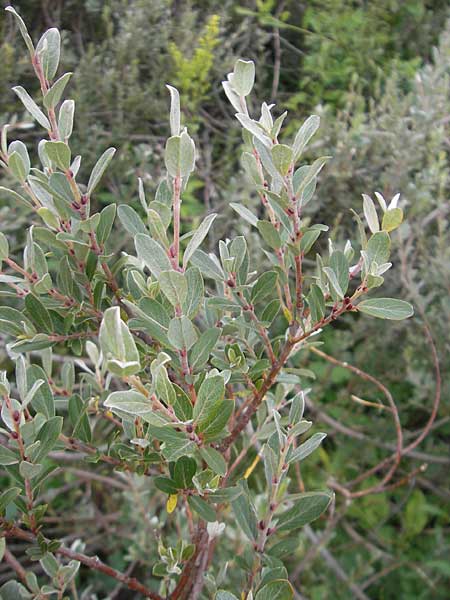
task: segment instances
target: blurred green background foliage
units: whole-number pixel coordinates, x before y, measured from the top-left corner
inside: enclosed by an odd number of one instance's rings
[[[387,277],[388,295],[413,301],[417,317],[389,329],[390,338],[376,319],[352,320],[326,333],[324,351],[377,377],[389,388],[399,406],[406,437],[423,429],[430,415],[437,386],[436,366],[423,325],[428,326],[438,351],[442,378],[442,402],[431,433],[402,467],[405,476],[425,463],[428,467],[395,490],[353,501],[345,514],[336,513],[330,522],[301,533],[298,546],[292,551],[292,570],[300,596],[315,600],[356,598],[353,584],[370,599],[448,599],[450,584],[449,402],[450,244],[449,230],[450,10],[447,0],[313,0],[309,2],[265,0],[197,0],[18,0],[14,3],[36,38],[46,28],[56,26],[63,32],[63,69],[75,72],[69,87],[77,107],[72,147],[81,147],[86,158],[81,167],[88,174],[97,156],[110,145],[120,149],[97,197],[99,203],[130,203],[138,212],[137,177],[142,177],[150,195],[156,189],[167,126],[168,99],[165,82],[179,87],[185,117],[199,149],[197,175],[190,180],[183,204],[185,222],[198,221],[208,210],[226,211],[214,231],[217,237],[243,231],[251,248],[252,235],[227,207],[231,201],[257,206],[238,164],[240,135],[220,84],[238,56],[256,60],[259,96],[288,107],[292,135],[305,117],[314,112],[322,117],[322,126],[310,152],[322,148],[334,157],[321,175],[315,203],[307,207],[310,215],[329,225],[341,223],[343,232],[355,226],[350,208],[360,205],[360,193],[378,189],[387,199],[400,192],[407,219],[396,234],[395,275]],[[324,485],[329,477],[346,482],[384,457],[395,433],[385,413],[351,397],[377,403],[380,397],[378,389],[341,366],[333,366],[316,355],[302,356],[298,366],[304,369],[305,387],[311,387],[309,411],[318,429],[329,432],[324,446],[306,465],[302,475],[307,488]],[[69,491],[59,497],[59,510],[95,517],[97,505],[116,515],[118,526],[93,530],[90,550],[105,553],[110,563],[123,570],[142,551],[152,552],[140,528],[136,504],[140,489],[122,506],[115,505],[114,492],[94,483],[85,491],[72,487],[67,475],[58,482]],[[0,122],[13,124],[14,136],[31,145],[38,134],[10,88],[20,82],[37,91],[15,24],[7,14],[0,11]],[[0,225],[20,249],[29,214],[0,195]],[[93,573],[85,589],[108,591],[110,583]],[[128,240],[117,229],[114,246],[117,253],[127,248]],[[0,350],[1,367],[13,370],[4,350]],[[252,247],[253,260],[264,261],[259,247]],[[0,581],[6,581],[8,570],[0,568]],[[127,538],[115,533],[126,526]]]

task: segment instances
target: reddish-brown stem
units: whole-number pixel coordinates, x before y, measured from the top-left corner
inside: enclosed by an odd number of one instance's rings
[[[249,313],[251,319],[255,324],[261,337],[263,340],[268,356],[272,364],[276,363],[276,358],[269,337],[265,328],[260,324],[259,320],[256,315],[253,305],[247,303],[246,299],[240,290],[237,294],[240,301],[242,305],[244,310]]]
[[[26,279],[31,282],[35,282],[33,276],[24,269],[13,260],[8,257],[3,259],[3,261],[15,271],[20,274]]]
[[[20,580],[24,583],[26,583],[26,571],[20,563],[8,548],[6,548],[4,554],[4,558],[6,562],[16,573]]]
[[[169,597],[170,600],[178,600],[190,598],[189,594],[194,584],[197,571],[196,567],[198,559],[200,558],[204,549],[208,542],[208,534],[204,522],[200,521],[197,526],[197,530],[191,541],[196,545],[195,553],[186,564],[181,575],[176,587]]]
[[[54,334],[49,336],[52,341],[56,342],[60,342],[72,339],[81,339],[98,336],[98,331],[93,331],[91,332],[78,332],[70,334],[64,335]]]
[[[368,494],[377,492],[385,486],[392,478],[399,465],[403,452],[403,435],[398,411],[394,400],[388,389],[377,379],[371,375],[354,366],[335,358],[316,348],[312,347],[311,351],[332,364],[342,367],[354,373],[364,380],[374,384],[385,396],[389,404],[393,416],[396,432],[397,441],[395,454],[393,458],[393,463],[389,470],[384,477],[381,482],[367,489],[358,492],[348,493],[351,497],[360,497]]]
[[[32,58],[32,64],[34,68],[36,74],[39,80],[41,89],[42,95],[45,96],[49,88],[49,84],[46,79],[39,58],[36,52]],[[59,133],[54,109],[52,108],[48,109],[49,122],[50,120],[51,129],[49,132],[51,139],[55,140],[59,140]]]
[[[402,448],[402,456],[406,455],[415,449],[428,434],[432,427],[437,414],[440,402],[441,392],[441,379],[439,359],[432,335],[427,323],[424,326],[426,336],[431,348],[431,352],[436,374],[436,387],[434,400],[431,414],[425,426],[419,435],[408,445]],[[370,469],[361,474],[353,480],[347,483],[347,486],[352,486],[363,481],[380,470],[386,467],[395,457],[395,455],[391,455]],[[367,492],[363,489],[364,494],[358,492],[349,495],[352,497],[359,497],[367,493],[375,493],[379,491],[385,491],[382,489],[373,491],[371,487]],[[347,495],[349,494],[347,489]]]
[[[98,460],[120,468],[126,471],[133,471],[130,464],[127,463],[103,453],[99,453],[97,448],[74,438],[65,436],[64,434],[60,434],[59,439],[68,449],[78,451],[90,455],[97,455]]]
[[[258,393],[254,395],[252,400],[245,411],[242,412],[229,436],[221,443],[219,448],[221,452],[224,452],[234,441],[243,430],[262,402],[267,391],[271,388],[284,365],[287,360],[294,345],[294,343],[290,338],[285,344],[279,357],[273,365],[265,379]]]

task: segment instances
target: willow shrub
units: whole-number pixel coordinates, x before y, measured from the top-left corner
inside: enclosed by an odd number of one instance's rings
[[[304,398],[297,369],[287,367],[292,356],[320,339],[320,332],[335,320],[353,318],[355,312],[394,321],[412,316],[412,306],[401,300],[366,296],[383,284],[383,276],[390,267],[390,232],[402,222],[396,196],[389,205],[378,195],[379,207],[366,195],[363,205],[366,226],[357,214],[359,254],[349,240],[341,250],[329,242],[327,255],[317,255],[314,270],[304,260],[329,227],[302,219],[302,208],[313,199],[317,179],[329,156],[298,167],[304,148],[320,124],[316,115],[306,120],[290,145],[278,140],[286,113],[273,120],[272,107],[263,102],[259,120],[250,117],[247,100],[254,84],[254,63],[239,60],[222,86],[242,126],[245,150],[241,159],[266,210],[262,220],[241,204],[232,204],[236,213],[258,230],[267,267],[261,274],[252,270],[244,236],[220,241],[217,255],[200,249],[217,215],[209,214],[197,229],[180,236],[182,194],[195,167],[196,145],[181,121],[179,94],[171,85],[170,132],[165,149],[166,177],[160,182],[155,198],[148,199],[140,181],[141,216],[129,206],[111,204],[98,213],[91,213],[91,200],[116,151],[109,147],[95,164],[87,183],[77,180],[81,159],[70,147],[75,102],[62,98],[71,73],[57,77],[61,38],[56,28],[46,31],[35,47],[20,16],[8,7],[17,20],[42,91],[40,107],[21,86],[13,88],[30,114],[47,133],[37,146],[41,167],[33,167],[25,144],[7,140],[7,127],[2,128],[1,165],[16,179],[19,191],[1,189],[12,201],[26,204],[35,224],[28,230],[22,265],[10,257],[6,235],[0,234],[2,299],[0,326],[16,368],[14,385],[4,375],[0,381],[2,397],[0,463],[14,484],[0,495],[1,552],[10,560],[9,541],[17,538],[29,544],[28,556],[40,563],[49,580],[41,581],[31,570],[0,590],[3,597],[43,598],[56,593],[60,599],[75,581],[80,564],[115,578],[145,598],[198,598],[207,583],[207,593],[221,600],[241,597],[258,599],[294,597],[287,573],[274,548],[326,511],[334,494],[327,490],[297,492],[290,477],[291,469],[319,446],[326,434],[317,433],[303,440],[312,423],[304,419]],[[92,470],[104,463],[144,479],[159,503],[151,521],[159,539],[153,571],[139,581],[47,535],[43,521],[47,506],[38,501],[39,491],[54,474],[61,451],[86,453]],[[245,543],[240,560],[242,587],[228,591],[223,566],[214,562],[214,548],[236,538]],[[264,465],[266,487],[265,502],[256,508],[247,481],[252,467],[243,474],[236,468],[253,445]],[[135,254],[116,256],[109,242],[116,213],[125,232],[134,239]],[[99,437],[95,425],[106,417],[114,426],[107,440]],[[53,361],[53,347],[66,358],[62,363]]]

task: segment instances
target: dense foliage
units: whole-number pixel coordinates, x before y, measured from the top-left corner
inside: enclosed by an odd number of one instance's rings
[[[432,330],[449,313],[447,192],[449,38],[445,29],[431,64],[416,71],[444,24],[445,6],[437,3],[377,3],[377,9],[363,2],[356,12],[347,2],[326,2],[299,11],[295,3],[260,2],[234,8],[232,2],[182,7],[163,1],[84,3],[90,27],[81,29],[74,18],[82,3],[64,3],[64,10],[51,16],[64,25],[59,72],[74,71],[72,76],[38,77],[35,85],[9,19],[5,22],[3,84],[22,82],[44,112],[16,86],[25,108],[5,94],[2,156],[5,166],[2,194],[2,330],[5,342],[4,461],[9,462],[3,482],[14,490],[4,496],[9,532],[5,579],[28,575],[27,588],[50,584],[62,595],[99,599],[109,592],[133,598],[134,576],[150,593],[213,597],[218,588],[263,598],[278,588],[282,598],[296,593],[312,597],[445,597],[448,508],[446,435],[449,417],[436,418],[440,396],[440,355],[448,350],[448,337]],[[291,113],[278,142],[282,113],[246,94],[254,84],[257,95],[283,98],[299,115],[319,101],[318,116],[307,119],[301,128]],[[338,494],[325,515],[310,528],[311,513],[283,530],[283,511],[297,514],[315,500],[318,515],[331,498],[326,488]],[[357,312],[388,318],[410,315],[408,306],[399,300],[386,306],[376,288],[382,284],[388,296],[412,299],[418,317],[386,326]],[[262,63],[255,84],[252,62],[239,61],[222,94],[219,89],[223,61],[231,66],[241,53]],[[271,478],[285,451],[302,459],[318,446],[314,455]],[[182,101],[171,87],[171,137],[167,143],[165,80],[179,87]],[[211,425],[193,414],[202,395],[211,398]],[[311,425],[301,418],[302,405],[329,438],[319,432],[296,439]],[[72,101],[57,96],[66,85],[77,106],[75,128],[71,128]],[[295,63],[290,49],[300,40],[309,54]],[[382,190],[371,197],[360,211],[357,196],[363,190]],[[24,6],[38,32],[42,11]],[[39,126],[49,130],[49,141],[35,145]],[[382,275],[391,254],[398,276]],[[56,98],[38,99],[57,79]],[[352,35],[369,23],[378,23],[373,34]],[[244,151],[238,165],[239,125],[243,127]],[[93,463],[82,470],[69,465],[86,457]],[[77,523],[96,523],[89,539]],[[318,152],[334,155],[332,161],[315,160]],[[357,302],[367,286],[373,299]],[[97,553],[107,564],[86,563]],[[135,35],[150,26],[155,36]],[[12,407],[24,414],[15,425]],[[224,390],[201,391],[215,382]],[[40,39],[60,40],[52,30]],[[325,223],[334,225],[327,243]],[[344,54],[334,62],[336,43]],[[3,595],[19,593],[12,583]],[[197,574],[209,565],[205,582]],[[363,56],[380,57],[372,66]],[[49,47],[41,40],[42,60]],[[369,239],[359,218],[365,216]],[[179,123],[189,124],[190,137]]]

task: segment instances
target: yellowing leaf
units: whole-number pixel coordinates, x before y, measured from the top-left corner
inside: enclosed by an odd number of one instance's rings
[[[169,496],[166,505],[166,509],[168,514],[171,514],[175,509],[177,505],[178,494],[173,494]]]
[[[384,214],[382,222],[382,229],[387,232],[393,231],[400,226],[403,220],[403,212],[401,208],[392,208],[394,209],[387,210]]]

